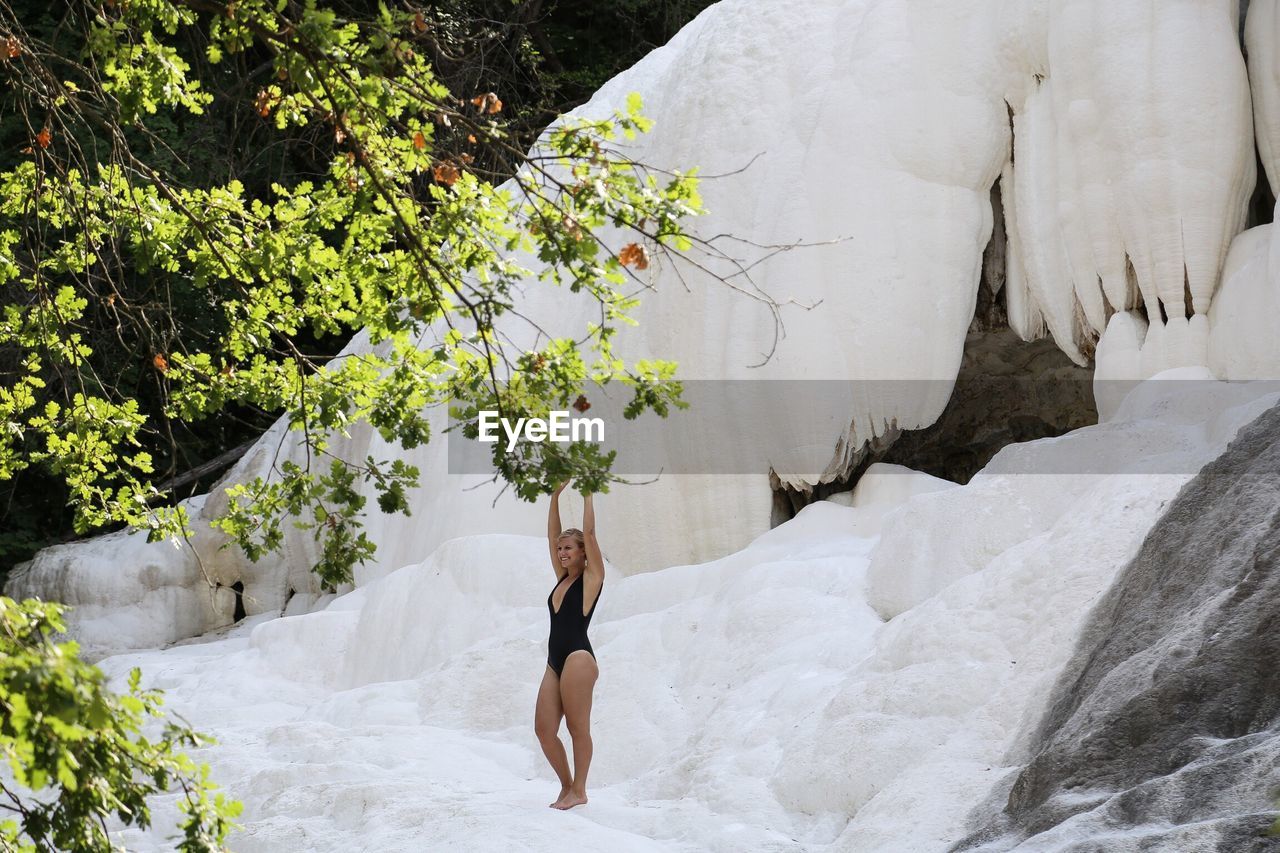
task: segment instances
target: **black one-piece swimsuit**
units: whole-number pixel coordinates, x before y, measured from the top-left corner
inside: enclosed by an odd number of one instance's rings
[[[587,635],[587,630],[599,600],[602,585],[589,612],[584,617],[582,612],[584,572],[571,582],[564,595],[559,612],[555,610],[552,601],[555,590],[559,588],[563,577],[549,595],[547,602],[550,615],[550,626],[548,664],[559,677],[566,659],[573,651],[584,650],[594,656],[594,652]]]

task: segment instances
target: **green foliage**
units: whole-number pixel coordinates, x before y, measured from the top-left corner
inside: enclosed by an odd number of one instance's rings
[[[322,544],[317,570],[329,586],[350,580],[352,566],[372,555],[374,545],[361,531],[360,481],[372,486],[381,511],[405,511],[419,472],[395,460],[341,461],[329,443],[365,421],[387,442],[413,448],[430,440],[427,409],[451,404],[461,413],[496,407],[503,416],[542,415],[581,395],[587,383],[627,382],[636,389],[628,417],[650,408],[664,414],[680,393],[665,362],[629,366],[613,352],[613,336],[637,305],[626,284],[652,252],[689,247],[681,222],[701,209],[695,175],[649,171],[614,147],[649,128],[636,96],[610,120],[568,123],[548,135],[545,156],[526,161],[506,187],[496,186],[477,164],[521,157],[501,119],[504,104],[492,91],[458,99],[438,80],[427,58],[431,29],[418,11],[382,6],[358,21],[312,0],[299,4],[244,0],[227,4],[137,0],[83,11],[85,64],[51,69],[15,21],[0,21],[22,47],[0,66],[24,115],[50,117],[30,138],[25,159],[0,175],[0,287],[6,293],[0,347],[19,354],[20,371],[0,394],[0,481],[36,465],[64,482],[78,532],[120,523],[149,530],[153,539],[185,536],[187,519],[156,484],[152,436],[236,409],[284,414],[306,451],[306,462],[283,464],[232,491],[228,515],[216,523],[254,559],[282,544],[284,517],[312,531]],[[266,73],[256,88],[240,92],[239,109],[285,140],[310,133],[318,167],[307,177],[252,187],[237,179],[196,182],[154,135],[216,106],[210,93],[219,68],[252,55]],[[204,306],[215,332],[201,339],[176,328],[155,338],[134,368],[158,391],[154,407],[97,373],[94,348],[80,331],[97,311],[146,320],[148,307],[129,302],[130,283],[147,279]],[[575,339],[555,339],[533,352],[513,352],[495,330],[496,319],[518,309],[518,287],[534,279],[598,303],[600,318]],[[504,456],[498,472],[530,501],[570,475],[589,490],[606,489],[612,457],[593,447],[541,447]],[[371,347],[364,353],[333,356],[315,346],[364,329]],[[621,257],[596,236],[606,227],[635,235]],[[102,139],[110,156],[89,156],[77,127]],[[534,256],[549,266],[534,273],[520,259]]]
[[[180,791],[179,806],[183,814],[176,849],[190,853],[221,851],[241,806],[216,792],[205,765],[197,765],[180,750],[210,742],[183,724],[167,719],[157,737],[143,735],[144,722],[161,717],[159,692],[141,689],[139,670],[132,670],[126,693],[109,691],[102,671],[80,660],[76,643],[56,643],[52,635],[65,630],[59,606],[32,600],[20,603],[0,596],[0,750],[12,780],[0,780],[0,801],[13,816],[0,821],[0,849],[26,851],[107,851],[119,849],[110,842],[105,821],[112,816],[125,824],[147,829],[152,822],[147,800],[159,792]]]

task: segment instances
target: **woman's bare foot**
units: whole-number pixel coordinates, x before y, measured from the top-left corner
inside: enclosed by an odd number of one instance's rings
[[[588,799],[585,793],[578,793],[570,790],[557,801],[552,807],[562,810],[566,810],[578,805],[586,804]]]
[[[554,808],[559,807],[560,802],[565,799],[565,798],[571,791],[570,787],[564,786],[556,800],[548,806]]]

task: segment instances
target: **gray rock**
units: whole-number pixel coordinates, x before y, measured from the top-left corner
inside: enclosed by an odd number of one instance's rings
[[[1191,479],[1148,535],[1138,554],[1097,605],[1033,738],[1026,767],[1015,777],[1002,809],[989,809],[972,834],[953,849],[1108,851],[1280,851],[1280,837],[1267,833],[1277,817],[1276,799],[1280,794],[1280,407],[1275,407],[1242,430],[1224,454]]]

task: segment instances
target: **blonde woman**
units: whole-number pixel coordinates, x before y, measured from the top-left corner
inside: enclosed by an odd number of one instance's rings
[[[558,501],[568,482],[561,484],[552,495],[548,519],[548,540],[552,565],[558,581],[548,598],[550,625],[548,661],[539,690],[535,713],[535,732],[545,754],[561,784],[561,793],[551,807],[564,810],[587,802],[586,783],[593,747],[590,730],[590,714],[594,688],[599,672],[587,631],[603,586],[604,563],[596,537],[592,495],[585,495],[582,529],[561,530]],[[573,769],[572,774],[559,732],[561,718],[565,718],[573,747]]]

